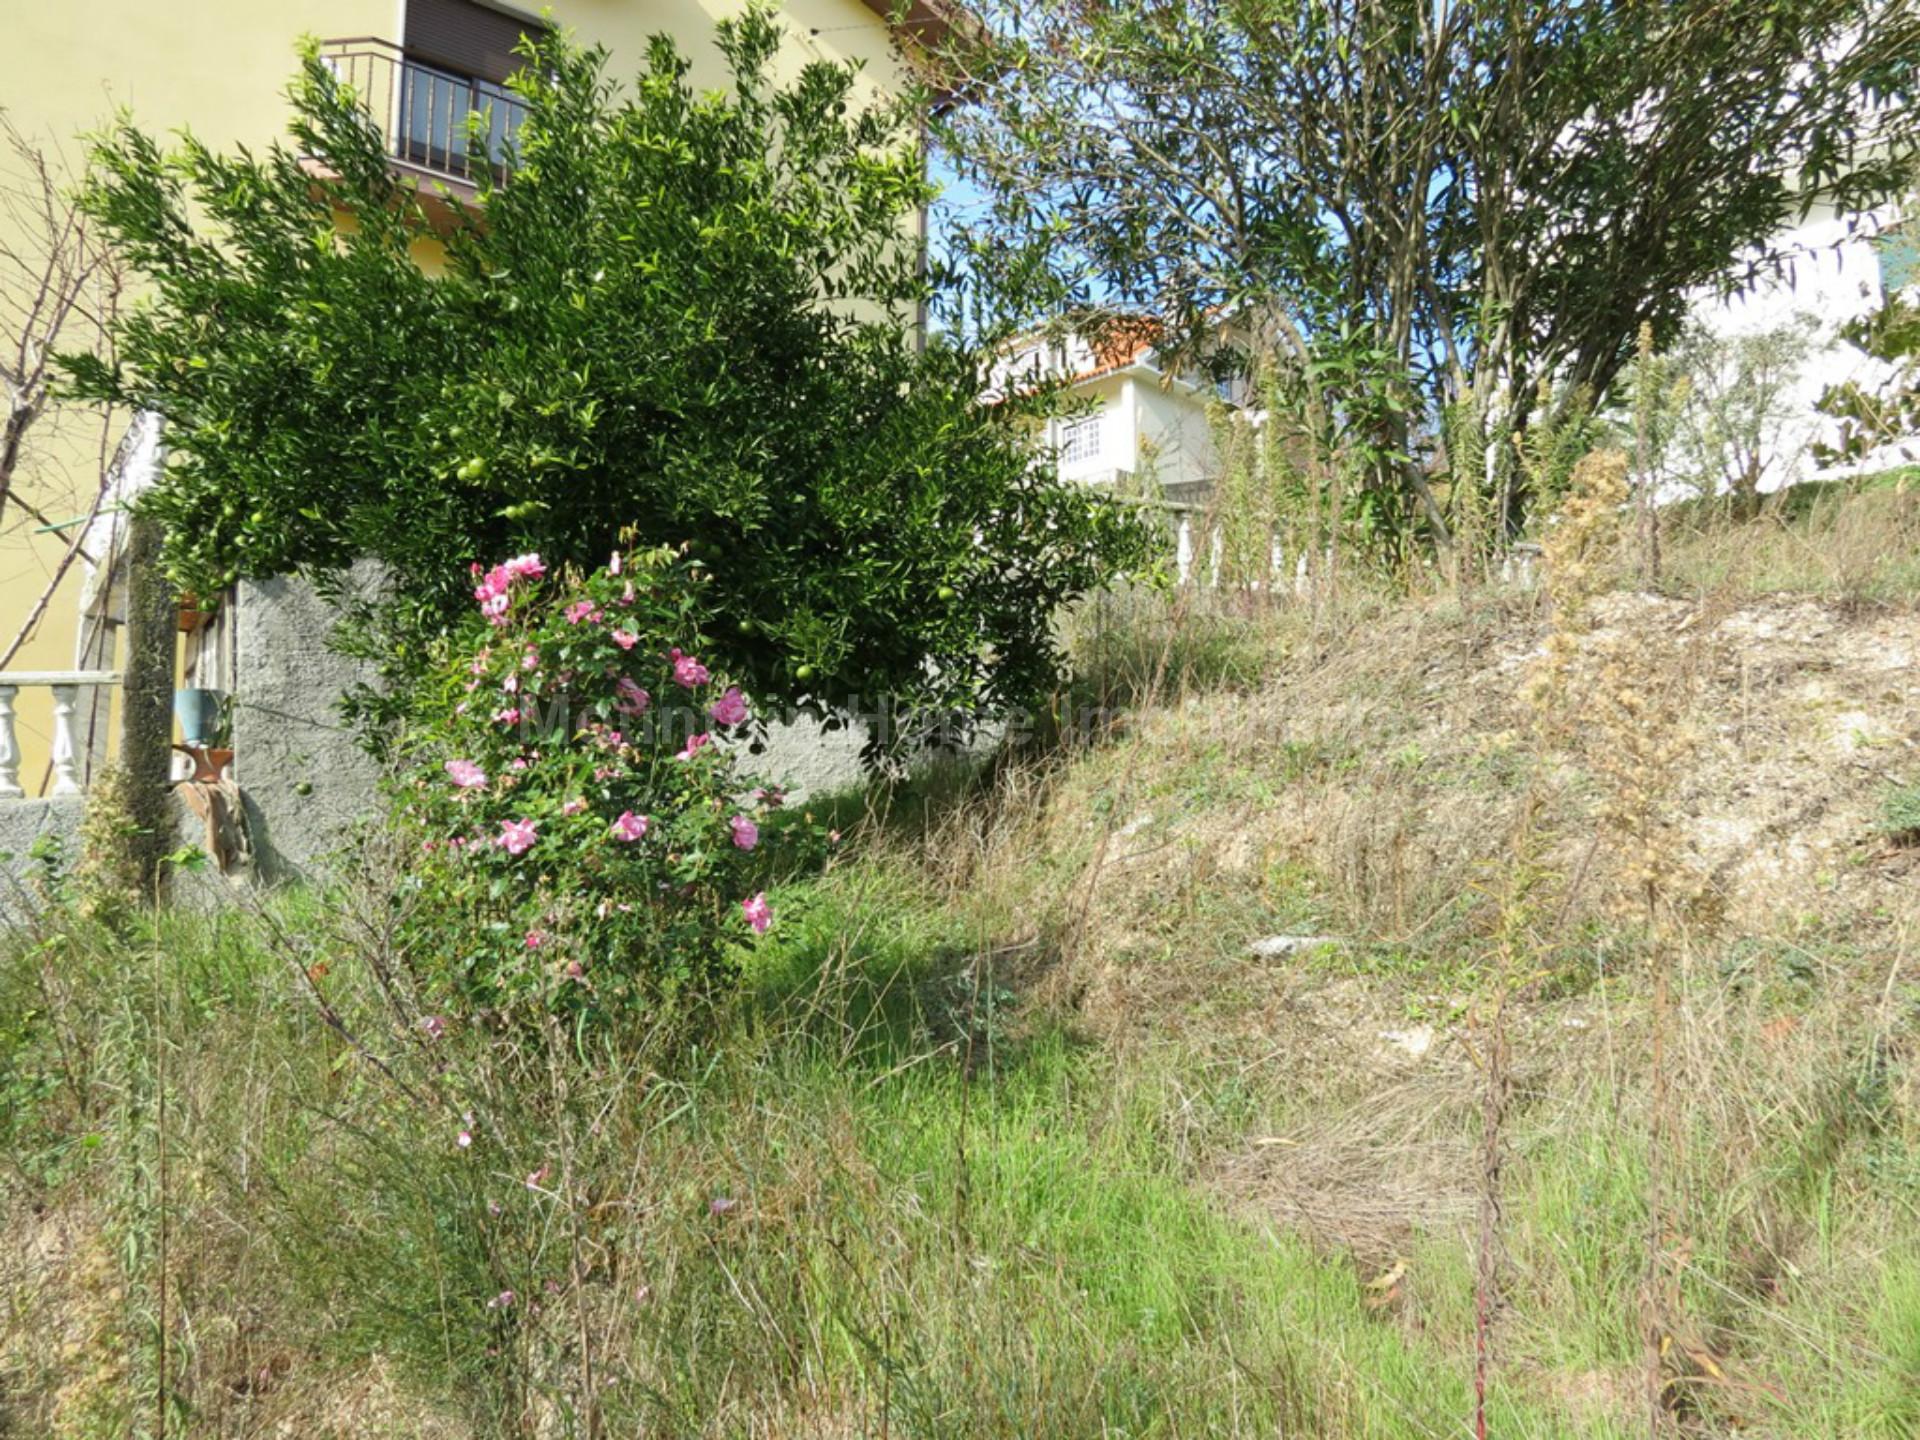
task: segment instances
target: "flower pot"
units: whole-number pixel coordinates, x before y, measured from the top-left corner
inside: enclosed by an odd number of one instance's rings
[[[210,689],[190,687],[176,690],[174,696],[174,715],[180,726],[184,743],[193,746],[206,746],[213,738],[220,724],[220,711],[226,692]]]

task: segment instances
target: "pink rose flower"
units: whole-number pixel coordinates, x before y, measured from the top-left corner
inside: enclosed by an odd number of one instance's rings
[[[516,707],[509,706],[498,710],[493,714],[492,719],[495,723],[511,725],[518,723],[521,717],[521,711]]]
[[[759,843],[759,830],[754,821],[744,814],[737,814],[729,820],[733,843],[743,851],[752,851]]]
[[[584,797],[576,797],[566,802],[562,808],[563,814],[569,816],[581,813],[588,809],[589,803]]]
[[[621,553],[617,550],[612,553],[608,567],[608,574],[616,576],[621,574],[623,562]]]
[[[480,765],[465,759],[454,759],[446,762],[443,768],[454,785],[459,788],[479,788],[486,786],[487,778]]]
[[[644,713],[650,704],[650,694],[628,677],[622,676],[615,687],[619,696],[615,707],[619,714],[636,717]]]
[[[749,711],[741,692],[737,686],[730,686],[709,711],[716,723],[726,726],[743,724],[749,717]]]
[[[630,811],[625,811],[610,825],[610,832],[615,838],[628,843],[636,842],[646,835],[650,823],[648,817],[636,815]]]
[[[521,662],[521,667],[526,670],[534,670],[538,668],[540,661],[540,654],[537,648],[530,645],[524,650]]]
[[[696,659],[683,653],[679,648],[675,647],[669,651],[669,658],[672,664],[674,681],[684,687],[690,689],[709,682],[710,671]]]
[[[570,624],[578,625],[598,618],[598,611],[593,601],[583,599],[567,607],[565,617]]]
[[[538,929],[527,930],[524,940],[526,949],[531,950],[540,948],[546,941],[548,937],[546,932]]]
[[[538,553],[529,553],[509,559],[501,568],[510,579],[537,579],[546,573],[546,569]]]
[[[530,848],[537,840],[537,822],[530,820],[508,820],[502,822],[501,831],[495,842],[511,855],[518,856]]]
[[[711,736],[706,733],[698,733],[690,736],[682,750],[676,754],[675,758],[684,761],[690,761],[703,749],[711,743]]]
[[[622,629],[614,629],[609,637],[624,650],[631,650],[638,641],[639,637],[637,633]]]
[[[763,891],[741,902],[744,917],[756,933],[764,933],[772,924],[773,914]]]

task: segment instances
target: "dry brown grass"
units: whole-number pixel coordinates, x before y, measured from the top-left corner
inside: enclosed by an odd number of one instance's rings
[[[1471,612],[1440,596],[1367,615],[1363,629],[1333,643],[1298,614],[1266,616],[1259,685],[1171,694],[1113,743],[976,832],[965,880],[1054,937],[1042,993],[1127,1054],[1205,1054],[1215,1076],[1270,1088],[1259,1118],[1229,1140],[1207,1135],[1186,1152],[1235,1205],[1353,1255],[1363,1275],[1420,1254],[1391,1309],[1421,1333],[1466,1333],[1461,1273],[1475,1193],[1479,1074],[1467,1014],[1496,941],[1523,791],[1542,801],[1514,1034],[1513,1299],[1497,1329],[1510,1384],[1529,1374],[1571,1407],[1631,1424],[1641,1402],[1632,1353],[1646,1166],[1661,1153],[1660,1265],[1673,1286],[1657,1318],[1662,1409],[1684,1424],[1768,1428],[1815,1393],[1841,1395],[1847,1371],[1899,1366],[1883,1342],[1849,1342],[1876,1290],[1875,1260],[1913,1221],[1859,1170],[1862,1154],[1901,1154],[1916,1130],[1913,1069],[1873,1059],[1899,1050],[1916,928],[1912,855],[1878,833],[1881,794],[1915,766],[1920,614],[1806,596],[1667,598],[1601,591],[1569,654],[1563,748],[1539,771],[1523,694],[1549,623],[1526,597],[1480,597]],[[1674,997],[1658,1066],[1644,984],[1645,927],[1630,913],[1650,875],[1657,875]],[[1276,964],[1246,954],[1247,940],[1271,931],[1338,935],[1345,945]],[[1662,1124],[1648,1080],[1657,1069],[1672,1095]],[[1855,1207],[1838,1229],[1812,1216],[1834,1203]]]
[[[1804,595],[1851,605],[1907,603],[1920,587],[1920,472],[1910,471],[1869,481],[1805,487],[1769,497],[1759,516],[1748,522],[1731,522],[1715,512],[1682,512],[1671,518],[1664,542],[1664,585],[1676,593],[1697,595]]]

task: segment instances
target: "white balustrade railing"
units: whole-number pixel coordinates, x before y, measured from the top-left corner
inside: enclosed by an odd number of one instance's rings
[[[21,799],[26,794],[19,782],[20,752],[17,738],[14,702],[21,687],[45,687],[51,691],[53,708],[51,763],[52,779],[51,794],[58,797],[83,794],[77,724],[79,693],[83,688],[120,684],[120,672],[97,670],[64,671],[0,671],[0,799]]]

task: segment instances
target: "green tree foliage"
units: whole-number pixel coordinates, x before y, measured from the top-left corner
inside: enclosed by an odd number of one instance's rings
[[[150,286],[152,301],[119,327],[115,364],[84,356],[66,362],[81,393],[158,411],[169,424],[170,466],[141,506],[168,526],[166,564],[183,587],[213,593],[238,578],[378,558],[399,587],[364,643],[405,673],[466,601],[460,578],[468,560],[536,550],[552,564],[604,562],[622,525],[709,563],[718,660],[760,699],[825,705],[887,693],[908,709],[994,707],[1024,701],[1053,674],[1055,607],[1145,557],[1144,533],[1125,513],[1034,468],[1021,399],[983,408],[978,355],[917,330],[915,317],[934,292],[911,220],[930,197],[906,104],[862,105],[853,66],[812,62],[784,86],[768,78],[781,31],[760,8],[718,27],[732,88],[696,93],[674,43],[659,36],[630,90],[608,82],[605,52],[544,41],[513,83],[528,108],[500,184],[482,181],[477,203],[439,221],[389,166],[380,134],[355,96],[309,51],[293,87],[292,145],[221,155],[188,136],[170,154],[125,120],[97,148],[101,177],[85,200]]]
[[[1774,269],[1780,229],[1818,203],[1856,210],[1899,188],[1913,146],[1916,13],[1900,0],[1682,0],[1658,5],[1639,0],[1198,0],[1172,5],[1086,5],[1077,0],[982,0],[983,23],[950,56],[969,98],[940,128],[960,170],[989,196],[995,222],[980,263],[1033,276],[1036,252],[1050,257],[1036,306],[1155,313],[1171,325],[1169,344],[1201,354],[1223,329],[1256,353],[1275,353],[1319,393],[1310,409],[1326,449],[1358,460],[1351,510],[1396,543],[1419,515],[1444,542],[1455,506],[1486,506],[1471,483],[1431,486],[1420,451],[1444,416],[1470,415],[1496,462],[1500,535],[1521,523],[1527,499],[1504,460],[1540,395],[1603,397],[1649,323],[1661,347],[1676,335],[1694,287],[1739,283]]]
[[[1686,387],[1674,436],[1677,457],[1703,499],[1725,494],[1743,514],[1757,508],[1764,482],[1775,481],[1800,458],[1783,443],[1783,428],[1803,413],[1806,402],[1797,395],[1798,384],[1820,336],[1817,318],[1798,313],[1778,326],[1720,337],[1699,326],[1690,328],[1675,351],[1674,364]]]
[[[1833,443],[1815,443],[1815,457],[1827,464],[1858,463],[1882,446],[1920,434],[1920,302],[1910,292],[1888,294],[1880,308],[1841,327],[1840,336],[1863,355],[1881,363],[1882,373],[1876,380],[1850,380],[1824,390],[1817,408],[1839,422]]]

